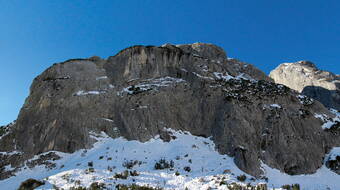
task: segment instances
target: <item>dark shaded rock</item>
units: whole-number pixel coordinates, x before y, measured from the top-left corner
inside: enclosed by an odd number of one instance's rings
[[[327,160],[326,162],[326,166],[332,170],[333,171],[340,175],[340,156],[335,156],[337,157],[333,160]]]
[[[302,94],[304,94],[312,98],[317,100],[322,103],[327,107],[330,108],[334,108],[339,110],[340,106],[340,88],[339,88],[335,90],[329,90],[325,88],[317,86],[307,86],[302,90]]]
[[[44,182],[33,179],[27,179],[26,181],[22,182],[19,188],[17,189],[20,190],[34,190],[36,188],[45,184]]]

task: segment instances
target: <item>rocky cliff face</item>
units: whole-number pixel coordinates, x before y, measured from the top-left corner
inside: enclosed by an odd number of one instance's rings
[[[340,110],[340,75],[336,75],[330,72],[320,70],[312,63],[308,61],[301,61],[294,63],[285,63],[280,65],[274,70],[270,73],[270,77],[277,83],[283,84],[287,86],[319,101],[325,105],[326,107],[333,108]]]
[[[10,164],[15,168],[22,165],[24,161],[40,153],[52,150],[67,152],[73,152],[79,149],[91,147],[94,141],[88,134],[103,131],[113,138],[122,136],[130,140],[146,141],[158,135],[165,141],[173,140],[165,128],[178,130],[188,131],[194,135],[212,138],[221,154],[227,154],[234,157],[234,161],[240,169],[257,177],[262,175],[261,162],[290,174],[314,173],[322,164],[325,154],[331,147],[340,145],[339,134],[335,129],[332,133],[322,130],[323,121],[313,115],[322,114],[330,118],[335,117],[323,105],[297,93],[282,85],[276,84],[262,72],[253,66],[234,59],[228,59],[223,50],[215,45],[198,43],[194,44],[174,46],[169,44],[160,47],[148,46],[135,46],[123,50],[116,55],[105,60],[97,57],[71,60],[53,65],[34,80],[28,97],[17,120],[0,139],[0,178],[6,178],[15,170],[9,171],[3,169]]]

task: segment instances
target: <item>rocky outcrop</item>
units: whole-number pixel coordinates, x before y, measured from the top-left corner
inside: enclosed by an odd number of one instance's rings
[[[286,63],[282,64],[270,73],[270,77],[277,83],[283,84],[287,86],[319,101],[327,107],[336,109],[340,111],[340,75],[336,75],[330,72],[319,70],[312,62],[306,61],[301,61],[294,63]]]
[[[33,179],[29,179],[23,182],[22,183],[18,189],[19,190],[33,190],[40,186],[44,185],[44,182]]]
[[[340,156],[335,156],[337,157],[333,160],[327,160],[326,162],[326,166],[332,170],[333,171],[340,175]]]
[[[11,126],[9,132],[0,138],[0,151],[8,153],[0,153],[0,172],[3,178],[9,175],[4,166],[10,164],[15,168],[35,155],[52,150],[66,152],[73,152],[79,149],[91,147],[94,141],[89,134],[103,131],[113,138],[122,136],[130,140],[146,141],[159,134],[166,141],[172,140],[166,128],[188,131],[194,135],[212,138],[220,153],[233,156],[237,165],[243,170],[257,177],[262,176],[261,162],[290,174],[314,173],[322,164],[325,153],[339,141],[337,132],[331,137],[321,127],[322,121],[314,116],[315,113],[333,116],[322,104],[302,96],[283,85],[276,84],[261,71],[250,65],[234,59],[227,59],[223,50],[215,45],[196,43],[197,44],[175,46],[168,44],[160,47],[148,46],[135,46],[123,50],[116,55],[105,60],[97,57],[71,60],[54,65],[34,79],[30,92],[15,124]]]

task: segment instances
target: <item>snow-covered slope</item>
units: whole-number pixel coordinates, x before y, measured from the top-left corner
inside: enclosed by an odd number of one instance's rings
[[[211,188],[220,189],[228,189],[226,184],[230,184],[234,182],[245,186],[249,183],[253,185],[261,183],[267,183],[268,187],[277,189],[286,184],[300,184],[301,189],[336,189],[340,187],[340,176],[334,173],[325,167],[320,168],[317,173],[312,175],[308,175],[290,176],[282,173],[263,164],[264,173],[269,180],[256,180],[238,169],[234,163],[232,158],[225,155],[221,155],[215,151],[215,144],[208,138],[193,136],[187,132],[175,131],[171,131],[174,139],[169,142],[165,142],[157,137],[147,142],[143,143],[136,141],[128,141],[122,138],[112,139],[103,133],[99,135],[93,133],[93,138],[97,139],[97,143],[95,143],[93,148],[88,150],[80,150],[72,154],[68,154],[56,152],[62,158],[52,162],[56,164],[54,168],[48,169],[43,165],[38,166],[31,169],[27,167],[23,168],[15,176],[0,182],[1,189],[9,190],[18,188],[21,182],[29,178],[32,178],[45,181],[45,185],[37,189],[51,189],[55,187],[67,189],[80,186],[84,187],[88,187],[95,182],[104,183],[108,189],[115,189],[117,184],[131,184],[144,185],[154,187],[160,187],[166,189],[207,189]],[[162,159],[174,167],[158,170],[155,169],[155,164]],[[139,176],[133,176],[129,175],[125,180],[115,174],[123,174],[125,170],[134,172]],[[243,175],[247,176],[245,181],[241,182],[236,178]]]

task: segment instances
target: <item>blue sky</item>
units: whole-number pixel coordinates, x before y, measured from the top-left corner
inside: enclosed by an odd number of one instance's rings
[[[6,0],[0,0],[0,56],[1,62],[0,77],[0,125],[5,124],[15,119],[28,93],[32,79],[52,64],[72,58],[82,58],[97,55],[105,58],[115,54],[122,49],[136,44],[147,45],[160,45],[166,43],[181,44],[185,43],[204,42],[214,43],[224,48],[229,56],[251,63],[267,73],[283,62],[292,62],[300,60],[310,60],[316,63],[321,69],[328,70],[340,74],[340,1],[332,0],[287,0],[283,1],[261,0],[210,1],[192,0],[173,0],[169,1],[157,0],[126,0],[122,1],[114,0],[71,0],[34,0],[30,1]]]

